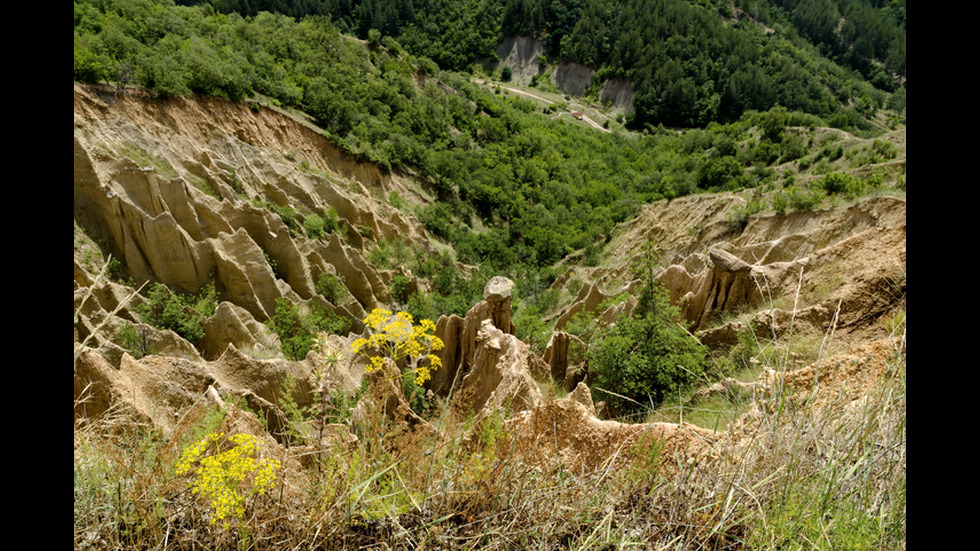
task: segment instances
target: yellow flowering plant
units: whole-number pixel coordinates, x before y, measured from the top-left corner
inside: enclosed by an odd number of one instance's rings
[[[441,367],[441,359],[433,353],[445,347],[443,341],[434,335],[435,325],[431,320],[423,319],[416,326],[411,315],[405,311],[395,314],[388,310],[374,309],[364,320],[365,325],[373,331],[370,337],[356,339],[351,346],[352,353],[365,355],[370,361],[364,372],[369,373],[384,368],[386,362],[390,360],[395,365],[405,359],[408,365],[406,374],[413,376],[416,385],[420,386],[431,377],[431,371]]]
[[[219,451],[218,444],[225,438],[223,431],[211,434],[185,449],[176,466],[176,475],[192,474],[191,493],[203,496],[213,512],[209,521],[213,524],[220,521],[226,530],[230,527],[232,518],[240,521],[244,518],[246,501],[251,498],[263,495],[274,484],[277,472],[282,468],[279,460],[267,458],[257,462],[258,438],[249,434],[235,434],[226,440],[234,445],[225,451]]]

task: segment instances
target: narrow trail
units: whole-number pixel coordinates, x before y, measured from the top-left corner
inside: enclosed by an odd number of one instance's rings
[[[556,103],[536,94],[515,88],[494,83],[496,86],[513,93],[529,97],[545,103],[549,105],[554,105]],[[577,119],[585,122],[595,129],[605,132],[610,133],[610,129],[606,128],[599,124],[591,118],[583,113],[581,117],[577,117]],[[475,83],[483,85],[490,85],[485,79],[474,79]],[[559,117],[566,113],[559,113],[558,116]],[[571,115],[571,110],[569,110],[568,115]]]

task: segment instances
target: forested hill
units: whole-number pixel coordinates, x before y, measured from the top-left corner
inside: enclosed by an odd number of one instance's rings
[[[295,16],[328,15],[342,32],[366,38],[372,29],[395,39],[414,55],[432,59],[445,69],[467,71],[476,61],[494,58],[494,51],[501,38],[512,35],[534,36],[546,43],[546,62],[577,62],[597,70],[596,82],[612,76],[626,76],[636,87],[634,128],[647,123],[685,126],[734,121],[747,110],[767,110],[777,104],[823,117],[836,127],[860,126],[869,110],[889,102],[900,110],[905,103],[906,63],[905,0],[464,0],[396,0],[381,2],[369,0],[184,0],[191,4],[208,3],[221,12],[254,15],[262,10]]]

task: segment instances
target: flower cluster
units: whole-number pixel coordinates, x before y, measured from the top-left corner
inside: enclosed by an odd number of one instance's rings
[[[235,445],[226,451],[205,456],[206,452],[214,446],[224,437],[224,433],[213,433],[185,450],[177,464],[176,475],[192,473],[194,478],[191,484],[192,493],[203,496],[213,510],[211,524],[221,520],[225,529],[229,528],[231,519],[241,520],[245,513],[245,503],[251,497],[264,494],[274,483],[276,474],[281,468],[280,461],[273,459],[255,460],[258,450],[258,438],[248,434],[235,434],[227,440]]]
[[[418,325],[414,325],[412,316],[406,312],[393,313],[387,310],[374,309],[363,322],[373,331],[369,338],[360,338],[353,341],[351,349],[354,354],[362,354],[368,357],[370,362],[365,371],[369,373],[383,368],[387,360],[396,363],[404,358],[414,363],[410,370],[415,375],[415,384],[420,385],[431,377],[431,370],[437,370],[441,365],[441,359],[433,353],[445,347],[443,341],[434,335],[435,325],[431,320],[423,319]],[[419,363],[423,358],[425,363]]]

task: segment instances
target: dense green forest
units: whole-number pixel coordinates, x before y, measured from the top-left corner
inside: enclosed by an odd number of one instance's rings
[[[499,39],[509,35],[533,36],[545,41],[549,60],[574,61],[598,70],[596,85],[607,76],[625,76],[633,81],[637,91],[635,128],[648,123],[687,126],[736,120],[747,110],[767,110],[777,104],[823,117],[834,126],[861,125],[861,119],[848,106],[863,112],[888,100],[881,92],[903,91],[895,101],[905,101],[905,0],[701,0],[523,0],[491,1],[401,0],[385,2],[366,0],[334,0],[289,2],[282,0],[187,0],[193,4],[208,3],[220,12],[253,15],[262,10],[295,16],[328,15],[343,32],[366,38],[371,29],[395,38],[413,54],[432,59],[445,69],[468,71],[478,59],[492,59]]]
[[[142,86],[163,97],[196,93],[238,100],[251,96],[308,114],[338,146],[387,170],[407,170],[416,173],[440,200],[415,212],[433,234],[452,243],[459,260],[485,267],[484,273],[508,273],[521,282],[523,297],[538,297],[556,275],[554,264],[577,250],[577,261],[593,265],[616,224],[631,218],[643,203],[694,193],[759,187],[795,189],[772,166],[802,158],[815,146],[804,129],[830,125],[868,136],[884,125],[904,122],[904,78],[875,59],[873,65],[890,76],[886,85],[871,84],[856,71],[834,63],[835,46],[809,29],[804,3],[633,2],[615,6],[610,2],[426,2],[362,2],[335,0],[302,2],[218,1],[185,7],[168,0],[75,0],[74,5],[74,80]],[[534,32],[559,50],[559,56],[605,67],[599,74],[630,76],[637,85],[635,131],[600,132],[557,119],[530,101],[474,84],[466,73],[441,71],[440,66],[458,69],[491,50],[501,33]],[[482,284],[447,272],[436,278],[433,295],[413,297],[417,314],[464,311]],[[826,0],[839,13],[850,5],[864,5],[899,28],[904,57],[904,2],[883,5]],[[799,20],[775,34],[764,34],[762,25],[730,17],[738,8],[775,27]],[[344,38],[344,30],[366,35],[366,43]],[[418,267],[422,275],[436,276],[440,267]],[[663,125],[701,126],[681,132]],[[276,9],[293,16],[258,10]]]

